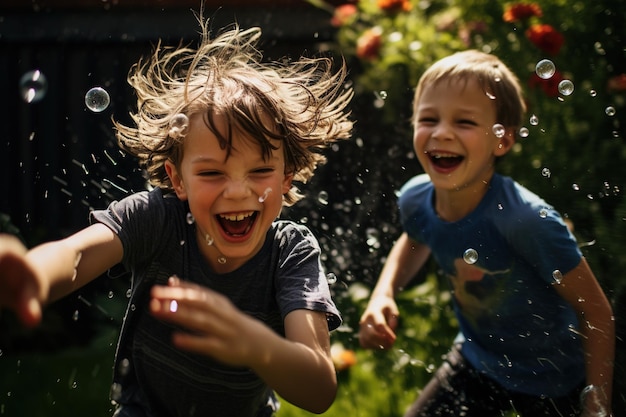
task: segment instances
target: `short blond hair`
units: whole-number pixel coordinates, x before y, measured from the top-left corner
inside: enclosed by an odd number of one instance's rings
[[[130,69],[128,81],[137,94],[137,113],[130,113],[135,126],[126,126],[114,120],[119,145],[125,150],[138,158],[141,166],[146,169],[151,184],[170,191],[172,186],[164,167],[166,159],[178,164],[182,159],[182,146],[186,129],[172,135],[171,122],[182,114],[189,118],[195,114],[202,114],[207,127],[217,136],[229,156],[232,149],[232,128],[236,129],[260,145],[266,158],[276,146],[272,142],[280,139],[285,156],[286,170],[294,175],[294,181],[305,183],[311,178],[316,167],[326,161],[320,151],[336,140],[349,138],[353,126],[347,106],[353,95],[352,89],[344,84],[347,73],[345,62],[335,72],[333,60],[325,57],[300,59],[293,61],[264,63],[257,46],[262,31],[258,28],[243,30],[236,25],[214,38],[209,37],[208,21],[198,17],[202,30],[202,37],[199,47],[162,47],[160,41],[148,61],[141,60]],[[302,198],[294,185],[285,196],[285,205],[290,205]],[[219,130],[214,122],[215,115],[226,117],[228,128],[226,132]]]
[[[526,109],[523,93],[519,80],[515,74],[496,56],[475,50],[468,50],[455,53],[439,60],[426,70],[419,80],[415,93],[413,103],[413,123],[415,124],[416,110],[425,87],[444,81],[457,80],[465,82],[472,80],[476,80],[488,96],[493,99],[496,111],[497,122],[507,127],[517,128],[521,126]]]

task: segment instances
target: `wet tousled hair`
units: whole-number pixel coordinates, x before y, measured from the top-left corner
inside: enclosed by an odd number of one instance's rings
[[[264,157],[269,157],[278,139],[282,144],[286,165],[286,172],[294,175],[294,181],[305,183],[312,177],[316,167],[326,160],[320,152],[332,142],[349,138],[353,123],[349,120],[350,112],[346,109],[353,95],[352,89],[343,85],[348,71],[344,62],[336,72],[331,58],[301,58],[296,61],[264,63],[257,46],[262,31],[258,28],[243,30],[236,25],[212,39],[209,34],[208,20],[198,17],[202,30],[201,44],[196,48],[187,47],[165,48],[158,44],[149,60],[141,60],[130,69],[128,81],[137,94],[137,113],[130,113],[136,127],[126,126],[114,120],[119,145],[125,150],[138,158],[152,185],[168,190],[173,188],[164,166],[167,159],[178,165],[182,159],[182,146],[188,125],[176,125],[181,119],[188,122],[192,115],[201,114],[206,125],[219,140],[229,157],[233,149],[232,140],[233,129],[260,146]],[[294,185],[285,196],[284,205],[291,205],[302,198]],[[216,121],[217,116],[226,118],[226,131],[220,130]]]
[[[495,106],[497,122],[506,127],[517,128],[521,126],[526,109],[521,86],[517,76],[496,56],[475,50],[468,50],[452,54],[436,62],[424,72],[418,83],[414,96],[413,107],[413,125],[416,121],[415,117],[421,96],[426,87],[443,81],[459,80],[465,82],[472,80],[476,80],[486,94],[492,99]]]

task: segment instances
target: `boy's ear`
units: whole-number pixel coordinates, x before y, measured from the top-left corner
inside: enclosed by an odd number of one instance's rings
[[[506,154],[512,148],[515,143],[515,132],[516,132],[514,128],[506,128],[504,136],[499,140],[496,146],[494,153],[496,157],[502,156]]]
[[[294,175],[294,173],[285,173],[285,174],[282,185],[282,195],[284,195],[289,192],[291,188]]]
[[[169,160],[166,160],[164,166],[167,174],[172,184],[172,186],[178,198],[183,201],[187,200],[187,196],[184,185],[182,177],[179,173],[174,163]]]

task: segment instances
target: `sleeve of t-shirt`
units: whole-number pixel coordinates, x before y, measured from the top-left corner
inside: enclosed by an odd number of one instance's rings
[[[580,262],[582,255],[575,238],[564,223],[559,213],[553,208],[547,205],[543,207],[535,207],[520,213],[518,218],[511,222],[507,234],[507,239],[518,255],[536,269],[539,276],[549,283],[553,283],[555,278],[553,274],[557,271],[564,275],[576,267]]]
[[[98,222],[106,225],[118,236],[123,246],[124,254],[122,263],[129,271],[131,266],[140,264],[142,254],[153,253],[155,247],[161,239],[157,235],[162,228],[158,226],[165,224],[165,212],[161,190],[156,189],[150,192],[144,191],[129,196],[119,201],[112,202],[107,209],[94,211],[89,215],[92,223]]]
[[[280,239],[281,251],[278,272],[276,283],[277,300],[284,318],[289,312],[299,309],[326,312],[329,330],[335,330],[342,322],[340,314],[332,300],[328,284],[320,258],[320,248],[317,240],[309,229],[301,225],[290,224],[279,231],[276,238]]]

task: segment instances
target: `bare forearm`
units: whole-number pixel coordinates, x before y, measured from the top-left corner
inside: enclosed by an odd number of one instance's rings
[[[376,285],[372,293],[372,297],[379,295],[384,295],[393,298],[397,292],[402,290],[415,276],[430,255],[430,251],[424,246],[418,245],[414,242],[404,233],[396,242],[390,253]]]
[[[583,343],[586,361],[586,373],[587,375],[586,384],[595,388],[590,394],[596,396],[599,401],[606,402],[606,406],[610,407],[612,395],[612,387],[615,347],[615,329],[614,322],[610,308],[595,312],[592,317],[581,317],[581,332],[583,336]]]
[[[30,250],[26,256],[29,261],[39,276],[48,283],[49,294],[42,294],[42,302],[53,301],[72,291],[75,286],[76,268],[80,260],[81,254],[63,241],[56,241],[42,244]]]
[[[328,409],[334,400],[336,394],[337,382],[334,367],[329,357],[303,344],[285,339],[275,334],[273,334],[263,340],[265,354],[263,360],[254,367],[255,372],[284,399],[297,406],[314,413],[321,413]]]

